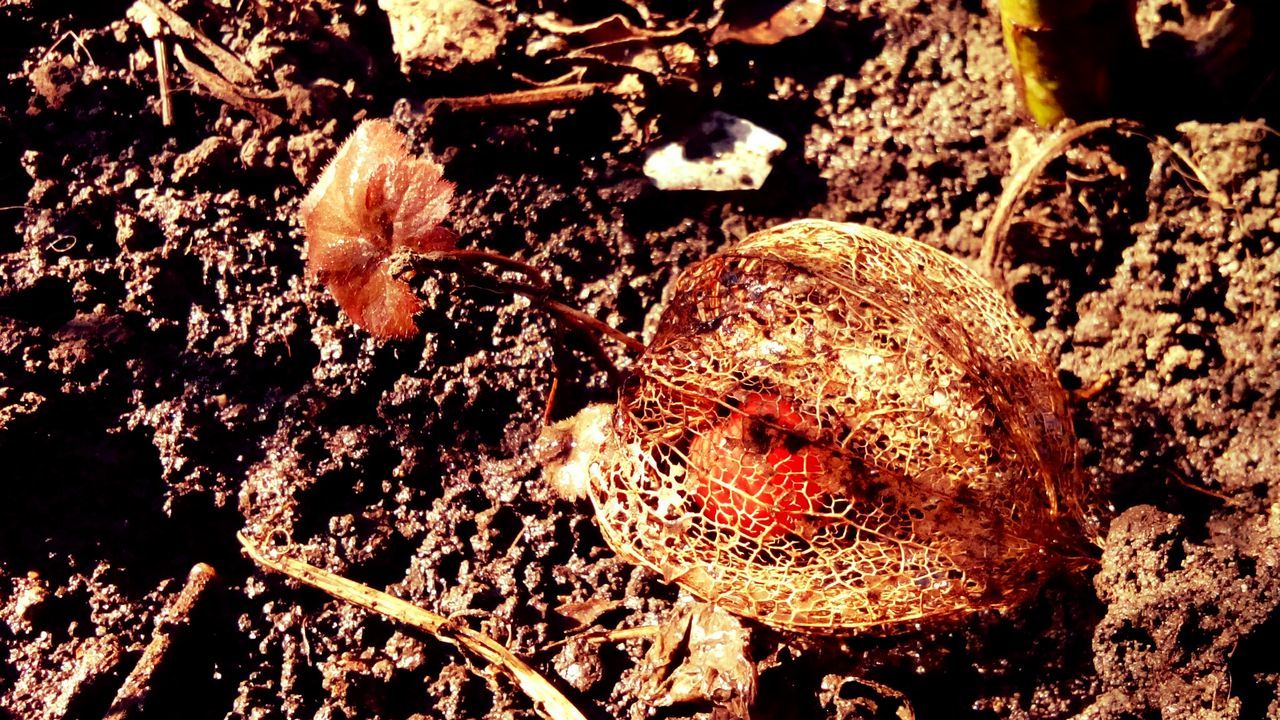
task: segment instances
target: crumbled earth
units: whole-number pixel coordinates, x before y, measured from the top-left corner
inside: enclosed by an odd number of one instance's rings
[[[475,113],[426,102],[434,98],[507,90],[521,77],[553,76],[522,48],[545,35],[528,18],[550,10],[578,23],[629,10],[626,3],[514,0],[488,3],[504,30],[495,52],[402,74],[385,15],[371,2],[235,3],[173,2],[169,5],[250,67],[260,95],[247,110],[205,90],[172,54],[178,44],[202,67],[212,63],[182,39],[169,44],[174,124],[161,124],[154,41],[112,0],[64,16],[51,2],[9,2],[0,13],[0,370],[0,718],[101,718],[150,638],[158,614],[197,561],[214,565],[222,580],[153,678],[143,717],[240,718],[536,717],[531,701],[510,681],[473,665],[451,646],[270,575],[241,557],[236,532],[293,544],[298,557],[483,630],[532,662],[592,719],[643,714],[645,639],[552,645],[577,628],[559,608],[601,602],[586,624],[606,630],[660,624],[679,599],[676,588],[612,555],[584,504],[560,500],[542,480],[530,450],[543,424],[611,396],[610,370],[586,342],[520,301],[482,290],[447,272],[416,279],[427,305],[418,339],[380,343],[352,325],[303,267],[297,205],[329,154],[360,118],[389,116],[443,162],[459,193],[451,224],[466,246],[506,253],[543,267],[568,302],[631,333],[642,335],[675,272],[749,231],[799,216],[864,222],[975,259],[1013,160],[1045,136],[1019,118],[994,6],[977,0],[833,0],[817,29],[772,46],[724,45],[702,54],[697,86],[650,77],[644,94]],[[752,627],[751,653],[759,676],[755,718],[1259,718],[1280,716],[1280,314],[1280,138],[1260,121],[1277,118],[1276,86],[1264,84],[1204,112],[1176,97],[1152,115],[1152,138],[1100,131],[1054,158],[1018,204],[999,276],[1079,397],[1076,419],[1100,552],[1095,571],[1053,579],[1033,602],[1009,613],[882,637],[809,638]],[[725,194],[657,191],[641,173],[645,148],[715,110],[741,115],[788,141],[763,189]],[[1171,33],[1228,3],[1142,2],[1143,35],[1167,50]],[[675,704],[657,717],[709,717],[710,707]]]

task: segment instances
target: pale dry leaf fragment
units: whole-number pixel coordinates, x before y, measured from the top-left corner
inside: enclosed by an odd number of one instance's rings
[[[593,598],[583,601],[562,603],[554,608],[554,613],[572,624],[574,628],[582,628],[592,625],[603,615],[623,606],[624,600],[604,598]]]
[[[400,59],[402,72],[407,74],[420,69],[448,72],[462,66],[487,62],[494,58],[507,33],[508,23],[502,14],[473,0],[379,0],[378,5],[387,15],[390,25],[394,51]]]
[[[639,667],[642,679],[640,694],[647,705],[661,707],[692,703],[716,705],[726,717],[748,718],[748,710],[755,697],[757,679],[754,664],[750,659],[749,648],[750,634],[738,619],[723,609],[710,604],[692,601],[686,595],[663,624]]]
[[[455,186],[443,178],[443,169],[432,157],[411,155],[405,137],[385,120],[365,120],[345,141],[302,203],[300,215],[307,239],[305,252],[308,273],[322,281],[352,320],[375,336],[401,339],[417,332],[414,318],[423,302],[391,272],[392,255],[398,251],[424,253],[453,247],[455,235],[440,225],[449,212]]]
[[[758,45],[771,45],[808,32],[820,22],[826,11],[826,0],[791,0],[778,7],[777,2],[762,2],[758,0],[742,0],[727,5],[723,19],[716,27],[711,39],[714,44],[729,41]]]

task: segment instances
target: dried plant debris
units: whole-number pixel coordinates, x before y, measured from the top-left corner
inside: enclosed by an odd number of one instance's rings
[[[734,41],[755,45],[771,45],[806,33],[819,23],[827,10],[826,0],[791,0],[780,3],[770,0],[749,0],[745,2],[726,2],[721,22],[715,26],[711,39],[716,44],[728,41]]]
[[[175,643],[175,636],[191,632],[192,613],[217,583],[218,577],[213,568],[202,563],[192,568],[181,591],[167,603],[152,636],[137,664],[125,679],[103,720],[125,720],[142,717],[156,676],[162,669],[167,656]]]
[[[1080,566],[1085,552],[1078,534],[1080,488],[1065,392],[1008,300],[957,261],[925,245],[860,226],[801,220],[761,232],[685,271],[677,280],[652,342],[636,363],[611,415],[589,410],[566,462],[582,468],[581,448],[595,449],[586,484],[605,538],[618,553],[728,610],[788,630],[834,633],[939,620],[1023,601],[1055,570]],[[549,475],[562,490],[573,491],[570,465],[551,466]]]
[[[512,79],[529,87],[516,90],[437,98],[430,103],[465,110],[507,109],[570,104],[600,93],[631,97],[656,84],[697,92],[717,60],[713,46],[726,42],[768,45],[805,33],[822,19],[827,5],[819,0],[795,0],[780,7],[770,0],[742,0],[738,2],[705,4],[677,17],[653,11],[643,2],[630,3],[630,12],[614,12],[586,22],[570,21],[551,11],[530,17],[533,33],[520,49],[541,67],[511,72]],[[381,5],[388,10],[402,67],[445,71],[488,60],[496,53],[508,26],[503,18],[469,0],[454,0],[426,11],[418,0],[394,7],[386,0]]]
[[[748,120],[717,111],[711,114],[683,139],[663,144],[650,152],[644,164],[644,172],[661,190],[693,190],[726,191],[760,189],[771,172],[773,158],[787,147],[784,140]]]
[[[508,31],[509,23],[502,14],[474,0],[379,0],[378,7],[385,12],[390,23],[394,51],[400,59],[402,72],[425,71],[451,72],[463,66],[485,63],[493,60]]]
[[[163,52],[166,47],[163,43],[164,36],[170,34],[191,44],[212,63],[213,69],[206,68],[188,55],[181,45],[175,45],[174,53],[179,62],[204,91],[224,102],[251,115],[266,129],[270,130],[282,123],[287,94],[304,94],[308,92],[285,82],[286,87],[274,89],[265,86],[251,67],[241,58],[207,36],[161,0],[137,0],[128,10],[129,19],[140,26],[147,36],[157,40],[157,71],[161,85],[159,92],[162,98],[168,94],[168,73]]]
[[[648,77],[681,84],[696,90],[699,76],[707,63],[707,50],[694,27],[682,23],[653,28],[636,25],[624,15],[614,14],[592,22],[577,25],[565,22],[552,15],[542,15],[534,18],[534,25],[549,34],[528,44],[527,51],[531,56],[552,64],[572,68],[565,76],[576,79],[609,78],[635,73]]]
[[[333,294],[340,307],[359,325],[378,337],[405,338],[417,332],[414,316],[423,305],[406,283],[392,274],[393,254],[399,251],[424,252],[453,246],[455,235],[440,224],[449,213],[454,185],[443,178],[443,169],[431,156],[417,156],[409,153],[406,138],[387,121],[372,120],[362,123],[342,145],[304,201],[299,213],[307,236],[306,254],[308,273],[322,282]]]
[[[755,699],[757,682],[756,669],[749,652],[750,633],[735,616],[714,605],[693,601],[685,597],[663,624],[638,669],[641,687],[637,691],[646,703],[636,707],[633,718],[642,720],[649,711],[644,707],[666,707],[677,705],[714,708],[712,717],[749,718],[749,709]]]
[[[685,16],[666,17],[650,11],[643,3],[637,4],[635,14],[615,13],[591,22],[573,24],[549,13],[533,17],[534,24],[546,33],[527,44],[526,51],[531,57],[575,68],[570,76],[576,80],[636,72],[663,82],[680,84],[696,91],[706,68],[716,63],[714,46],[728,41],[766,46],[809,32],[826,13],[826,0],[793,0],[780,5],[774,0],[738,0],[692,8]],[[641,22],[634,22],[631,15],[639,15]]]

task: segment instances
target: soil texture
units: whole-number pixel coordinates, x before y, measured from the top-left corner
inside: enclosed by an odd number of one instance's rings
[[[486,1],[459,57],[400,61],[386,13],[367,0],[272,3],[176,0],[167,6],[244,65],[249,97],[218,90],[201,73],[236,74],[168,25],[166,47],[173,122],[163,123],[156,44],[137,6],[109,0],[67,13],[60,4],[18,0],[0,5],[0,631],[0,718],[103,718],[194,564],[209,563],[219,576],[172,638],[134,718],[537,718],[536,708],[513,682],[446,644],[263,571],[241,555],[236,532],[291,543],[300,559],[408,600],[496,638],[547,676],[588,718],[723,717],[708,703],[649,709],[642,661],[651,639],[557,643],[586,626],[609,630],[662,624],[682,602],[677,587],[614,556],[585,503],[561,500],[543,480],[532,448],[545,422],[611,399],[617,382],[591,344],[517,298],[491,292],[448,272],[418,275],[423,333],[411,340],[380,342],[353,325],[304,267],[297,206],[328,158],[361,118],[389,117],[458,184],[450,225],[464,247],[503,253],[542,267],[565,301],[637,337],[650,327],[678,270],[754,230],[803,216],[864,223],[939,247],[977,266],[982,235],[1011,172],[1047,136],[1020,116],[994,1],[831,0],[816,28],[767,46],[689,38],[693,56],[645,75],[637,91],[477,112],[433,99],[507,91],[564,71],[529,49],[555,46],[539,15],[582,24],[611,15],[709,18],[714,2],[532,0]],[[1141,95],[1149,133],[1097,132],[1066,148],[1034,179],[1014,211],[997,274],[1071,388],[1099,550],[1091,572],[1058,577],[1019,609],[891,635],[817,639],[748,625],[758,687],[752,718],[1280,718],[1280,260],[1280,142],[1274,67],[1257,60],[1230,85],[1163,74]],[[762,189],[717,193],[657,190],[641,171],[647,150],[717,110],[743,117],[787,141]],[[1154,54],[1186,51],[1185,37],[1230,2],[1143,1],[1139,25]],[[1275,21],[1266,3],[1242,3],[1263,38]],[[587,79],[614,83],[627,72],[601,62]]]

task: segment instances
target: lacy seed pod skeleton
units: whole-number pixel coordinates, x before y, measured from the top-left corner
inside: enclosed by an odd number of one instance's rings
[[[782,628],[812,632],[848,632],[942,618],[1015,604],[1037,589],[1048,570],[1079,557],[1077,474],[1065,393],[1008,301],[953,258],[922,244],[857,225],[800,220],[758,233],[686,270],[678,279],[652,341],[633,368],[612,409],[589,409],[578,424],[575,453],[584,463],[557,468],[561,479],[583,482],[608,543],[621,555],[740,615]]]

